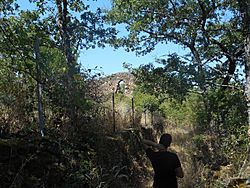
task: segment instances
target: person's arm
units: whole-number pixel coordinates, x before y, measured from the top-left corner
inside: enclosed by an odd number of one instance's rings
[[[184,177],[184,173],[182,167],[179,167],[175,169],[176,176],[180,178],[183,178]]]
[[[166,149],[165,148],[162,144],[158,144],[154,142],[149,140],[143,139],[142,141],[145,146],[146,150],[148,146],[151,146],[160,150],[162,149]]]

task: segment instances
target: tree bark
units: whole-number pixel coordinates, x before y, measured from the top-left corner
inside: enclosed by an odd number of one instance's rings
[[[58,19],[59,33],[63,42],[62,44],[63,52],[66,58],[68,70],[67,75],[66,87],[67,93],[67,98],[68,100],[66,106],[67,106],[67,110],[70,120],[70,124],[74,126],[76,122],[76,110],[75,97],[74,93],[76,88],[75,89],[74,78],[76,61],[72,51],[72,48],[70,38],[70,32],[68,26],[70,19],[68,9],[68,0],[56,0],[57,7],[58,13]]]
[[[245,63],[246,81],[245,92],[248,109],[248,135],[250,138],[250,0],[244,0],[246,1],[240,0],[239,0],[240,10],[242,17],[243,22],[242,29],[243,35],[245,39],[244,40],[244,51]],[[248,161],[249,163],[250,155],[250,143],[248,143],[248,147],[247,156],[240,170],[239,176],[241,176],[243,171],[247,165]]]
[[[37,90],[38,108],[38,117],[39,131],[42,137],[44,136],[44,117],[42,101],[42,93],[41,76],[41,70],[40,65],[41,61],[40,52],[39,43],[40,45],[40,41],[37,37],[34,46],[36,62],[36,74],[37,86]]]
[[[249,134],[250,137],[250,0],[241,1],[241,0],[239,1],[240,9],[241,13],[243,22],[242,29],[243,34],[244,38],[244,50],[245,64],[246,80],[245,93],[247,101],[248,109],[248,116]]]
[[[245,61],[246,77],[246,83],[245,92],[247,100],[248,112],[248,124],[249,128],[248,133],[250,137],[250,38],[249,33],[245,40]]]

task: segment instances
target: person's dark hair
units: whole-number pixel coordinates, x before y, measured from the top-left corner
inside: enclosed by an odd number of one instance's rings
[[[159,143],[165,146],[165,147],[169,147],[172,141],[172,136],[169,134],[166,133],[162,135],[160,139]]]

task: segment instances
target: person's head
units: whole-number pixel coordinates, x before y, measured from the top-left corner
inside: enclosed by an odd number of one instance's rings
[[[166,133],[162,135],[160,139],[159,144],[161,144],[165,146],[165,147],[169,147],[172,141],[172,136],[169,134]]]

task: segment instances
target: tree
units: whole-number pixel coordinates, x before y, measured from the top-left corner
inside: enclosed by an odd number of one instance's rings
[[[115,46],[124,46],[129,50],[133,50],[140,54],[145,54],[151,52],[158,43],[166,43],[170,42],[178,44],[182,46],[187,50],[188,60],[194,67],[197,72],[197,79],[199,88],[205,97],[207,90],[207,85],[218,84],[218,77],[221,89],[227,89],[230,82],[238,67],[239,69],[242,65],[247,65],[244,58],[247,53],[248,47],[244,48],[244,39],[247,39],[247,29],[249,29],[249,20],[247,17],[249,13],[247,1],[241,4],[241,1],[223,0],[211,0],[207,1],[203,0],[189,0],[165,1],[157,0],[149,1],[145,0],[137,1],[130,0],[126,1],[117,0],[113,0],[113,6],[107,17],[109,21],[115,24],[124,23],[129,35],[118,38],[115,42]],[[246,66],[245,71],[248,79],[248,67]],[[211,79],[211,75],[216,75],[215,79]],[[248,80],[245,87],[248,88],[249,82]],[[249,88],[245,93],[249,96]],[[249,41],[245,43],[249,45]],[[208,67],[211,70],[207,71]]]
[[[19,88],[18,85],[22,85],[25,89],[27,87],[30,89],[26,90],[20,90],[20,93],[24,92],[20,97],[24,97],[27,96],[26,99],[30,99],[33,95],[33,91],[35,91],[30,88],[34,88],[34,81],[38,82],[37,83],[37,91],[38,105],[39,123],[40,131],[43,136],[43,129],[44,125],[41,95],[41,77],[40,68],[35,69],[37,64],[35,59],[37,59],[37,62],[40,61],[40,53],[39,46],[36,42],[36,38],[40,38],[44,44],[48,43],[50,37],[45,34],[43,29],[40,30],[41,25],[35,21],[38,21],[38,16],[37,12],[20,12],[19,18],[15,15],[14,11],[12,14],[12,8],[10,12],[7,17],[1,18],[1,31],[2,39],[0,43],[1,53],[1,68],[10,71],[12,71],[13,76],[12,79],[14,83],[11,87],[15,88]],[[19,100],[27,101],[14,105],[13,104],[13,109],[19,106],[19,111],[20,112],[16,113],[21,115],[17,119],[24,119],[28,120],[22,122],[29,124],[29,117],[32,117],[31,113],[33,113],[34,104],[34,100],[31,101],[22,99],[17,95],[13,95],[12,93],[3,93],[8,97],[14,97],[13,103],[15,104]],[[28,109],[24,107],[27,105]],[[5,109],[8,109],[7,105]]]
[[[113,24],[124,23],[129,33],[128,35],[116,40],[115,45],[128,47],[128,50],[133,50],[140,54],[150,53],[158,43],[165,43],[172,42],[180,45],[189,50],[190,56],[190,62],[196,65],[200,80],[199,86],[201,90],[205,91],[206,80],[206,76],[203,68],[210,65],[219,64],[222,69],[217,71],[222,71],[221,80],[222,85],[226,86],[229,82],[237,66],[242,63],[243,47],[243,34],[240,29],[241,18],[239,14],[238,3],[233,1],[222,1],[214,0],[206,1],[202,0],[172,1],[165,1],[157,0],[149,1],[145,0],[137,1],[130,0],[128,1],[114,0],[112,10],[108,13],[108,18]]]
[[[65,57],[67,64],[67,72],[66,89],[68,97],[68,113],[72,126],[75,121],[77,108],[78,105],[75,99],[76,99],[77,93],[75,77],[78,73],[79,76],[80,70],[77,61],[78,52],[79,48],[93,48],[97,45],[100,47],[104,47],[104,43],[107,39],[107,37],[111,37],[116,32],[110,28],[104,28],[102,21],[101,9],[98,9],[96,13],[89,11],[89,6],[85,5],[83,1],[73,0],[56,0],[56,4],[58,16],[52,21],[57,24],[56,30],[58,31],[59,35],[54,35]],[[44,1],[39,1],[38,3],[43,9],[46,7],[45,5],[49,6],[49,3],[44,3]],[[75,13],[80,13],[80,17],[76,16]],[[53,17],[50,12],[50,17]]]
[[[17,5],[11,0],[7,0],[0,3],[5,8],[0,10],[4,17],[0,19],[1,27],[1,35],[0,44],[2,65],[7,66],[14,72],[31,78],[37,81],[36,60],[34,57],[34,45],[38,37],[41,45],[36,47],[40,49],[40,58],[41,79],[39,82],[43,87],[46,92],[44,97],[50,97],[46,99],[57,103],[57,107],[63,108],[72,123],[76,122],[76,113],[84,106],[86,96],[84,93],[84,80],[86,77],[81,70],[80,65],[77,61],[80,49],[88,49],[96,46],[103,47],[106,41],[113,37],[115,33],[114,29],[105,27],[102,21],[102,13],[100,9],[95,12],[90,12],[89,7],[83,1],[75,0],[58,0],[54,2],[50,2],[41,0],[30,0],[30,3],[34,3],[37,8],[34,10],[19,10]],[[57,14],[55,14],[54,7],[57,6]]]
[[[180,101],[184,99],[185,95],[199,82],[195,71],[194,66],[185,61],[180,59],[177,54],[170,54],[167,59],[157,59],[156,62],[160,64],[160,67],[156,67],[152,64],[142,65],[138,68],[132,69],[132,73],[136,78],[136,84],[142,92],[148,93],[157,96],[161,101],[165,99],[166,96],[180,100]]]

